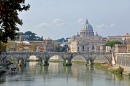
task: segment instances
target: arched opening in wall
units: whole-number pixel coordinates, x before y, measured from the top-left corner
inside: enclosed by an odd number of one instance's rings
[[[97,55],[94,60],[94,62],[102,63],[109,64],[110,64],[112,60],[111,56],[107,55],[98,55],[100,56]]]
[[[52,62],[59,62],[63,61],[63,58],[59,55],[54,55],[50,57],[49,61]]]
[[[36,56],[34,55],[30,55],[32,56],[29,56],[28,60],[31,61],[38,61],[40,59]]]
[[[38,57],[34,55],[30,55],[29,57],[26,57],[26,62],[28,62],[29,67],[29,71],[32,71],[32,69],[35,69],[37,64],[38,64],[39,58]]]
[[[77,55],[73,57],[72,62],[80,61],[81,62],[86,62],[86,60],[84,56],[80,55]]]

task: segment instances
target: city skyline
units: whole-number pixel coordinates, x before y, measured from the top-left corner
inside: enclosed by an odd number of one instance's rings
[[[86,19],[88,19],[90,26],[91,24],[95,33],[97,32],[100,35],[104,37],[118,35],[124,35],[127,33],[129,33],[130,20],[129,16],[130,14],[129,9],[130,11],[129,5],[130,7],[130,1],[128,0],[123,1],[115,0],[114,1],[110,0],[109,1],[103,0],[94,1],[84,0],[70,0],[72,1],[66,0],[63,1],[59,0],[54,0],[56,1],[50,0],[37,0],[39,1],[26,0],[26,4],[30,4],[31,6],[29,11],[25,12],[19,13],[19,17],[23,20],[23,25],[21,26],[19,26],[21,32],[31,31],[35,33],[39,36],[43,36],[44,39],[48,38],[48,37],[55,40],[55,39],[71,37],[77,34],[85,23],[86,21]]]

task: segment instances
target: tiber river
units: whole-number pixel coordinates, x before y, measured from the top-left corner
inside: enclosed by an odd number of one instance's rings
[[[130,86],[130,80],[128,76],[123,76],[123,77],[115,75],[104,70],[98,69],[91,67],[87,67],[83,64],[74,64],[70,67],[64,67],[62,62],[60,63],[52,63],[52,61],[48,67],[40,66],[39,63],[35,62],[31,62],[23,69],[19,69],[19,70],[18,74],[12,75],[6,75],[1,77],[0,80],[0,86]]]

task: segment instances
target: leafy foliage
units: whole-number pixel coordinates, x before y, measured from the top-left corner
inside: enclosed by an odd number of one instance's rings
[[[25,3],[25,0],[0,0],[0,41],[5,42],[7,42],[8,38],[12,39],[10,40],[14,40],[17,33],[16,31],[19,31],[19,28],[17,27],[18,23],[20,25],[24,24],[23,23],[21,19],[19,19],[18,14],[18,12],[22,12],[24,9],[25,11],[29,10],[30,6],[29,4],[27,5],[23,4]]]
[[[108,42],[104,45],[108,46],[112,47],[111,48],[115,46],[115,44],[123,44],[121,42],[117,41],[110,41]]]
[[[54,51],[57,52],[67,52],[67,47],[66,47],[59,46],[55,47]]]
[[[18,32],[17,36],[16,34],[16,40],[19,40],[19,37],[22,36],[23,40],[34,41],[43,41],[43,37],[40,37],[36,36],[37,34],[30,31],[26,31],[25,33],[21,32]]]
[[[63,42],[67,42],[68,38],[64,39],[65,38],[61,38],[61,39],[54,40],[61,43]]]
[[[124,69],[125,68],[118,66],[120,67],[116,69],[115,72],[121,74],[122,76]]]

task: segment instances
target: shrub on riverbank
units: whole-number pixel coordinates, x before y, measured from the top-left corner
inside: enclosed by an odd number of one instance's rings
[[[111,70],[113,73],[122,75],[124,71],[124,68],[119,66],[119,68]]]

